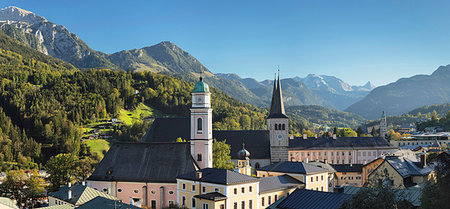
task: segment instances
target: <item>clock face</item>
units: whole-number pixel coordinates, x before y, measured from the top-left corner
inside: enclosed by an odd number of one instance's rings
[[[281,140],[283,137],[284,136],[280,134],[278,135],[277,136],[278,140]]]

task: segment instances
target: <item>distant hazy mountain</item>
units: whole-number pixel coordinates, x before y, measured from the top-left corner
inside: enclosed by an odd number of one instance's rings
[[[324,100],[306,87],[306,85],[299,81],[297,81],[291,78],[281,79],[281,83],[283,94],[283,98],[286,106],[311,105],[325,105]],[[217,73],[216,76],[228,79],[237,81],[241,83],[248,89],[258,97],[263,100],[267,108],[270,103],[272,95],[273,84],[273,80],[267,80],[259,82],[252,78],[246,78],[244,79],[235,74],[225,74]]]
[[[387,115],[397,115],[402,114],[422,106],[434,104],[441,104],[450,102],[450,65],[445,66],[441,66],[434,72],[430,75],[418,75],[408,78],[402,78],[395,82],[387,85],[378,87],[371,91],[365,98],[346,109],[346,111],[359,114],[369,119],[374,119],[379,118],[383,109]]]
[[[118,68],[105,58],[103,53],[93,50],[76,35],[67,30],[64,26],[55,24],[49,21],[44,18],[33,13],[13,6],[0,9],[0,28],[4,33],[37,50],[43,53],[70,63],[79,68],[91,68],[96,67],[116,69]]]
[[[310,74],[304,78],[296,77],[294,79],[302,82],[311,90],[322,98],[327,106],[334,107],[337,109],[342,110],[348,107],[352,104],[358,101],[368,94],[374,87],[369,81],[363,86],[352,86],[345,82],[340,79],[333,76],[321,75]]]

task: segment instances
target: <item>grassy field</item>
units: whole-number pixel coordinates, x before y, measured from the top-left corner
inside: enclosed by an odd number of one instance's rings
[[[109,150],[110,146],[110,142],[104,139],[94,139],[92,140],[86,140],[84,141],[90,148],[93,153],[97,153],[100,158],[101,159],[102,159],[104,155],[103,153],[105,150],[105,152]]]
[[[163,114],[156,110],[142,103],[140,103],[135,109],[130,111],[122,109],[120,112],[118,119],[119,120],[128,125],[130,125],[138,121],[140,121],[145,117],[154,117],[154,118],[163,116]]]

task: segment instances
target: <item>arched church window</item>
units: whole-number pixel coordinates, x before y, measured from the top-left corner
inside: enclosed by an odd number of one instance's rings
[[[282,130],[285,130],[285,124],[282,124]]]
[[[202,118],[198,118],[197,121],[197,131],[202,131]]]
[[[202,154],[198,153],[200,154],[197,154],[197,161],[202,161]]]
[[[278,124],[275,124],[275,130],[278,130]]]

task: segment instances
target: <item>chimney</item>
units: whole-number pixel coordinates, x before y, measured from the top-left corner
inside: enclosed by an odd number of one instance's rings
[[[196,173],[196,179],[199,180],[202,178],[202,172],[198,171]]]
[[[309,163],[309,159],[307,157],[306,159],[306,163]]]
[[[303,139],[307,139],[307,134],[303,134]]]
[[[82,186],[86,186],[86,182],[84,181],[82,181]]]
[[[294,139],[294,135],[289,135],[289,139],[292,139],[290,140]]]
[[[68,199],[71,199],[72,197],[72,192],[70,188],[69,187],[68,194]]]
[[[335,134],[333,134],[332,137],[333,139],[337,139],[337,135]]]
[[[72,184],[71,186],[71,182],[68,183],[68,188],[71,188]]]
[[[422,164],[422,166],[423,168],[427,166],[426,158],[426,154],[422,154],[421,156],[420,154],[420,160]]]

